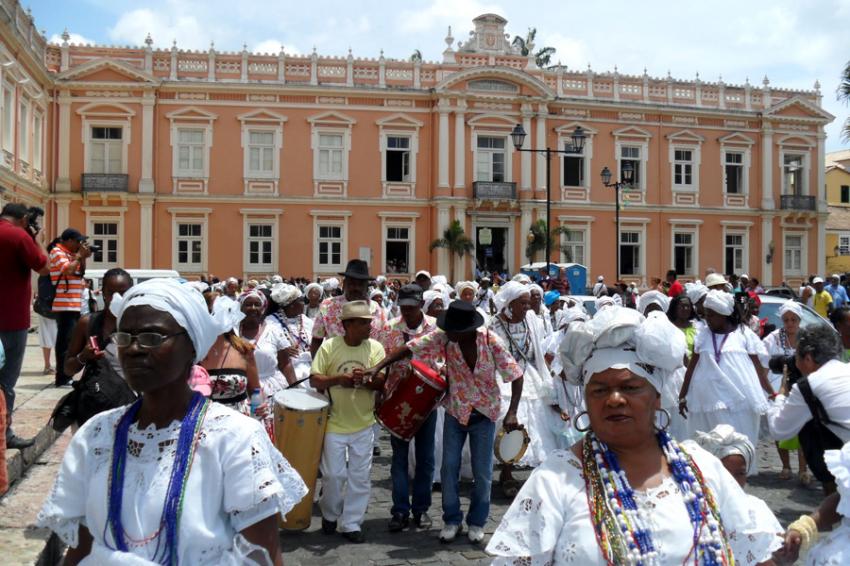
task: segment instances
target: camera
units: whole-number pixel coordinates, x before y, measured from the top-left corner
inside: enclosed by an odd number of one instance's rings
[[[45,212],[41,207],[33,206],[28,208],[26,216],[29,230],[34,234],[37,234],[41,229],[40,219],[44,216]]]
[[[789,387],[804,377],[796,365],[795,355],[776,355],[769,358],[768,366],[771,372],[782,374],[787,367],[788,373],[788,383]]]
[[[101,253],[102,249],[102,246],[95,244],[91,244],[87,242],[85,245],[90,250],[92,254],[97,254]]]

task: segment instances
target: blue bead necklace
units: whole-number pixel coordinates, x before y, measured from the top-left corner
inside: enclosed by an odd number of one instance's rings
[[[125,531],[121,520],[129,428],[134,421],[141,406],[142,398],[136,401],[124,414],[116,427],[108,489],[108,513],[103,538],[106,542],[106,529],[109,529],[116,546],[115,550],[128,552],[129,546],[142,547],[156,539],[156,545],[153,552],[153,561],[162,564],[177,564],[178,524],[181,515],[187,481],[205,414],[210,402],[198,392],[194,392],[185,415],[182,420],[176,447],[175,455],[159,525],[156,531],[151,535],[142,539],[132,539]],[[160,537],[164,529],[165,535]]]

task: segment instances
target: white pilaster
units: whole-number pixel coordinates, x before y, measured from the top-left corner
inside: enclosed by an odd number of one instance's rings
[[[825,242],[826,230],[826,223],[827,215],[818,215],[817,220],[817,248],[816,252],[817,258],[817,273],[826,275],[826,246]]]
[[[437,233],[436,238],[442,238],[444,232],[448,229],[450,222],[450,205],[438,202],[437,207]],[[449,266],[448,251],[443,248],[437,248],[437,272],[443,274],[447,274]]]
[[[169,79],[173,81],[173,80],[177,80],[178,64],[178,52],[175,39],[173,43],[171,50],[170,65],[170,72]]]
[[[767,263],[767,256],[769,245],[773,240],[773,217],[766,215],[762,217],[762,245],[760,250],[762,266],[761,275],[761,282],[763,286],[772,285],[772,269],[773,263]],[[781,260],[774,255],[772,259],[774,263]]]
[[[71,190],[70,173],[70,115],[71,97],[69,91],[64,90],[59,92],[58,101],[59,110],[58,153],[56,192],[68,192]]]
[[[154,142],[153,125],[154,127],[153,113],[155,101],[153,92],[146,92],[143,97],[142,104],[142,150],[141,177],[138,189],[140,193],[151,193],[155,192],[152,174],[153,166],[153,146]]]
[[[463,100],[459,100],[455,113],[455,152],[454,185],[455,188],[463,188],[465,185],[465,158],[466,154],[465,133],[465,116],[466,102]]]
[[[531,190],[532,186],[531,171],[532,153],[528,152],[521,152],[521,179],[520,190]],[[523,124],[523,128],[527,134],[523,143],[522,149],[530,149],[531,127],[531,119],[533,115],[533,110],[531,105],[523,104],[521,109]]]
[[[57,235],[70,226],[69,219],[69,209],[70,201],[67,197],[57,199],[56,204],[56,221]]]
[[[544,103],[538,106],[538,113],[536,121],[536,149],[541,150],[547,147],[546,117],[548,113],[548,108]],[[545,190],[546,186],[546,158],[544,153],[536,153],[536,187],[540,190]]]
[[[454,273],[455,281],[449,282],[453,285],[458,281],[467,280],[467,266],[470,260],[471,254],[465,254],[463,258],[455,258]],[[456,204],[454,207],[454,219],[458,221],[465,230],[466,228],[466,208],[465,204]]]
[[[438,159],[438,186],[442,188],[449,188],[449,115],[450,109],[448,101],[444,99],[438,103],[439,120]]]
[[[140,208],[140,231],[139,236],[140,256],[140,269],[152,269],[153,229],[153,198],[143,198],[139,200]]]
[[[520,250],[520,265],[526,263],[525,249],[528,235],[532,222],[532,216],[533,206],[531,203],[521,202],[520,231],[518,242]]]
[[[216,78],[216,52],[212,43],[208,52],[208,75],[207,80],[210,82],[215,82]]]
[[[771,125],[767,124],[764,128],[762,135],[762,202],[761,207],[765,210],[773,210],[775,207],[773,195],[773,158],[773,133]]]
[[[827,205],[825,181],[825,149],[824,145],[826,134],[822,131],[817,134],[817,190],[816,194],[817,200],[817,210],[823,213],[827,212]]]

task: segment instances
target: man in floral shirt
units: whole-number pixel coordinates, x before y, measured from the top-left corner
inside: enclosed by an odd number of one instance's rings
[[[431,493],[435,461],[435,433],[437,412],[433,411],[425,420],[415,436],[415,468],[412,493],[412,509],[414,525],[418,528],[430,528],[431,520],[427,513],[431,503]],[[424,304],[422,288],[416,284],[408,284],[400,289],[398,303],[402,316],[389,321],[380,340],[386,352],[397,350],[413,339],[428,334],[436,329],[436,320],[422,311]],[[392,436],[391,440],[392,452],[391,475],[393,484],[391,518],[389,525],[390,532],[398,532],[408,527],[411,502],[408,470],[409,442]],[[406,378],[410,370],[409,360],[403,358],[390,367],[385,391],[389,394],[401,380]]]
[[[489,512],[496,424],[500,413],[500,391],[497,378],[512,383],[512,395],[509,408],[503,422],[506,432],[520,428],[516,413],[522,390],[522,371],[499,337],[483,328],[484,318],[471,304],[455,300],[437,319],[437,330],[413,340],[390,355],[382,362],[369,371],[368,375],[376,375],[386,367],[410,355],[433,364],[439,359],[444,359],[449,389],[445,399],[446,413],[443,435],[443,456],[441,473],[444,526],[440,534],[440,541],[451,542],[460,531],[463,518],[458,491],[462,446],[469,435],[473,475],[475,483],[466,520],[469,528],[468,537],[475,544],[482,543]]]

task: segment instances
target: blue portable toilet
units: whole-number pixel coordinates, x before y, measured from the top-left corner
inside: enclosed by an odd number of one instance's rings
[[[565,264],[558,264],[566,269],[566,275],[570,285],[572,295],[583,295],[587,294],[586,290],[587,284],[587,268],[581,264],[573,263],[567,263]]]

